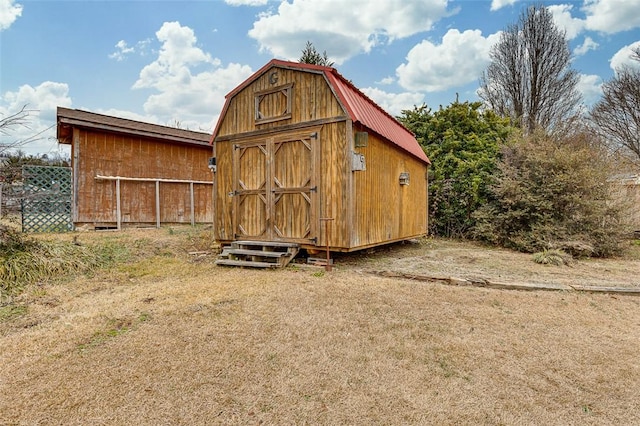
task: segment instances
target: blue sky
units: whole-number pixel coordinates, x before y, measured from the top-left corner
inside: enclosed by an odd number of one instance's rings
[[[519,0],[249,0],[170,1],[162,0],[113,1],[0,0],[0,116],[6,116],[25,105],[34,110],[28,127],[15,130],[11,135],[0,136],[0,143],[7,144],[43,131],[42,138],[21,148],[30,154],[59,152],[54,130],[56,106],[63,106],[161,124],[211,132],[224,103],[224,96],[273,57],[297,61],[308,39],[320,51],[326,51],[340,73],[393,115],[424,103],[435,109],[450,104],[459,93],[459,100],[477,100],[478,79],[488,63],[490,47],[498,40],[500,31],[515,21],[530,2]],[[580,88],[587,106],[598,100],[602,82],[613,77],[615,68],[623,65],[640,66],[629,59],[630,49],[640,45],[640,0],[583,0],[579,1],[545,1],[559,27],[566,30],[574,56],[573,66],[581,75]]]

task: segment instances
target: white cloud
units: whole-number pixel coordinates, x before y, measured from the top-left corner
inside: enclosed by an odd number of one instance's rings
[[[7,29],[14,23],[17,18],[21,16],[23,6],[14,2],[14,0],[0,0],[0,31]]]
[[[581,94],[586,105],[591,105],[598,101],[601,95],[602,78],[597,75],[590,75],[580,74],[577,89]]]
[[[262,6],[267,4],[269,0],[224,0],[226,4],[233,6]]]
[[[118,61],[124,60],[127,55],[135,52],[135,48],[131,47],[127,45],[126,41],[120,40],[115,46],[117,51],[107,56],[111,59],[114,59]]]
[[[582,45],[578,46],[574,51],[575,56],[581,56],[587,53],[588,51],[597,49],[599,46],[599,44],[589,37],[587,36],[584,41]]]
[[[495,11],[507,6],[513,5],[517,0],[492,0],[491,6],[490,9],[491,11]]]
[[[29,114],[29,119],[26,126],[12,129],[9,135],[0,135],[0,144],[10,144],[16,141],[28,139],[38,135],[39,139],[21,148],[30,153],[44,153],[49,152],[57,146],[55,139],[56,110],[58,106],[70,107],[72,103],[69,93],[69,86],[64,83],[46,81],[35,87],[27,85],[20,86],[15,92],[9,91],[5,92],[0,99],[0,117],[5,117],[20,111],[23,107],[34,112]]]
[[[55,121],[57,106],[71,106],[71,99],[68,94],[69,88],[66,83],[62,83],[47,81],[35,87],[27,85],[20,86],[16,92],[7,92],[2,96],[3,107],[10,111],[14,111],[19,109],[23,106],[27,104],[29,109],[34,109],[39,111],[38,116],[42,119]]]
[[[478,79],[482,72],[489,63],[489,53],[492,46],[499,40],[500,32],[484,37],[480,30],[468,30],[461,33],[456,29],[450,29],[444,36],[441,44],[437,45],[425,40],[412,48],[407,55],[406,62],[400,65],[396,70],[400,85],[404,88],[409,90],[433,92],[446,90],[450,88],[463,85]]]
[[[421,105],[424,101],[424,95],[416,92],[393,93],[389,93],[376,88],[365,88],[360,90],[374,101],[378,105],[390,114],[394,116],[400,115],[402,110],[411,109],[416,105]]]
[[[610,34],[633,29],[640,27],[640,17],[638,1],[620,0],[585,0],[585,4],[582,8],[586,15],[586,29],[598,31]]]
[[[388,85],[393,84],[396,80],[394,77],[390,76],[388,76],[375,83],[377,84]]]
[[[622,48],[617,52],[613,56],[610,61],[610,67],[614,70],[619,69],[625,66],[640,69],[640,61],[635,60],[631,59],[633,53],[631,49],[636,49],[640,48],[640,40],[628,45],[627,45]]]
[[[220,113],[226,94],[251,75],[252,71],[249,66],[232,63],[223,68],[219,60],[196,46],[197,40],[192,29],[175,22],[165,22],[155,35],[162,44],[156,59],[141,70],[138,79],[133,85],[133,89],[151,89],[159,92],[150,95],[144,105],[145,114],[156,118],[162,124],[170,124],[178,121],[190,129],[211,131],[215,122],[216,116]]]
[[[581,19],[572,17],[571,10],[572,12],[573,6],[571,5],[562,4],[558,5],[550,5],[546,7],[552,14],[554,22],[559,29],[566,31],[566,37],[570,40],[574,39],[579,34],[582,32],[585,26],[585,21]]]
[[[220,60],[212,58],[210,54],[206,53],[196,46],[197,39],[192,29],[185,26],[181,26],[179,22],[165,22],[160,29],[156,33],[156,37],[162,44],[157,60],[144,67],[140,74],[139,78],[134,85],[134,88],[155,87],[162,78],[171,75],[177,76],[182,79],[188,79],[188,66],[202,64],[219,65]]]
[[[569,4],[564,4],[548,5],[547,8],[552,14],[556,25],[561,29],[565,30],[568,39],[572,40],[585,30],[601,32],[611,34],[636,28],[640,28],[640,15],[638,12],[638,1],[620,0],[584,0],[584,5],[580,8],[585,15],[585,19],[576,18],[572,16],[573,5]]]
[[[408,0],[400,2],[389,0],[377,0],[374,7],[369,0],[351,0],[347,7],[343,0],[291,0],[285,0],[280,3],[276,13],[270,12],[261,15],[248,34],[259,42],[261,51],[267,51],[278,57],[294,60],[298,59],[307,40],[311,41],[318,51],[327,51],[329,58],[338,65],[351,57],[364,52],[370,52],[373,47],[384,44],[422,32],[430,30],[435,22],[442,18],[456,13],[458,9],[451,11],[447,10],[448,0]]]

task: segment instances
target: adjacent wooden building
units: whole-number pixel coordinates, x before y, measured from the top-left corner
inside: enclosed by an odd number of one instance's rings
[[[351,251],[425,235],[427,231],[427,171],[429,160],[411,132],[366,96],[333,68],[276,60],[272,60],[227,95],[224,107],[211,139],[214,153],[214,227],[216,238],[222,242],[245,240],[297,243],[308,249],[330,247],[332,251]]]
[[[71,145],[72,179],[72,220],[75,226],[101,229],[168,224],[211,223],[213,219],[212,174],[207,165],[211,155],[210,134],[172,128],[78,110],[59,107],[57,111],[57,135],[59,142]]]

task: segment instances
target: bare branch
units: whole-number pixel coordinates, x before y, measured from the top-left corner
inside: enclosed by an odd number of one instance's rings
[[[0,119],[0,136],[9,136],[19,128],[23,128],[30,129],[29,125],[34,113],[38,112],[38,110],[26,108],[29,105],[25,105],[18,111],[1,118]],[[12,141],[8,143],[0,143],[0,153],[1,153],[9,149],[13,149],[36,140],[42,139],[41,135],[52,127],[49,128],[25,139],[20,139]]]
[[[500,36],[500,40],[492,49],[490,53],[491,63],[480,79],[479,95],[486,105],[493,109],[499,114],[511,118],[512,122],[530,133],[538,126],[548,130],[563,122],[574,114],[581,98],[577,89],[578,73],[570,68],[570,52],[565,33],[557,28],[548,9],[541,5],[529,7],[520,17],[518,23],[507,27]]]
[[[632,154],[640,161],[640,71],[627,67],[617,70],[617,76],[603,85],[603,98],[592,108],[591,117],[605,142],[612,151],[624,150]]]
[[[32,113],[37,112],[37,110],[27,109],[27,105],[24,105],[20,110],[3,118],[0,118],[0,133],[7,135],[9,134],[18,127],[28,127],[29,120]]]

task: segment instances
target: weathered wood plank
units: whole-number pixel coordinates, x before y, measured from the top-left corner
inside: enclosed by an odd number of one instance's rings
[[[267,246],[274,247],[295,248],[300,246],[295,243],[281,242],[277,242],[271,241],[267,242],[263,241],[242,240],[240,241],[235,241],[231,244],[235,247],[244,246],[255,246],[265,247]]]
[[[215,261],[215,265],[238,266],[248,267],[263,268],[275,268],[281,266],[276,263],[247,261],[226,259],[220,259]]]
[[[268,251],[260,250],[238,249],[234,249],[232,248],[227,251],[228,254],[237,255],[250,256],[269,257],[278,258],[288,254],[286,251]]]
[[[110,181],[98,181],[94,179],[97,174],[135,179],[145,179],[211,181],[211,175],[206,165],[212,151],[208,146],[177,146],[173,142],[125,134],[117,135],[108,133],[100,129],[74,129],[74,183],[76,190],[74,201],[74,223],[79,224],[114,224],[118,223],[115,188],[115,183]],[[120,219],[124,224],[158,224],[158,213],[162,223],[190,223],[189,201],[190,191],[188,182],[181,185],[161,185],[160,202],[160,212],[157,208],[155,184],[151,182],[121,180]],[[194,221],[200,223],[213,221],[211,186],[205,189],[194,185]],[[185,168],[187,155],[196,166]]]
[[[555,283],[509,283],[485,279],[469,279],[454,277],[425,275],[385,270],[387,271],[374,271],[375,274],[386,277],[399,278],[407,279],[426,282],[435,282],[449,285],[483,287],[495,289],[529,291],[574,291],[605,294],[611,294],[640,296],[640,288],[601,286],[577,285],[578,284],[567,285]]]
[[[228,134],[216,137],[216,142],[225,142],[233,140],[236,141],[258,137],[267,137],[285,132],[296,131],[338,122],[343,122],[348,118],[345,116],[332,116],[328,118],[299,123],[285,125],[275,128],[254,130],[242,133],[232,134]]]

